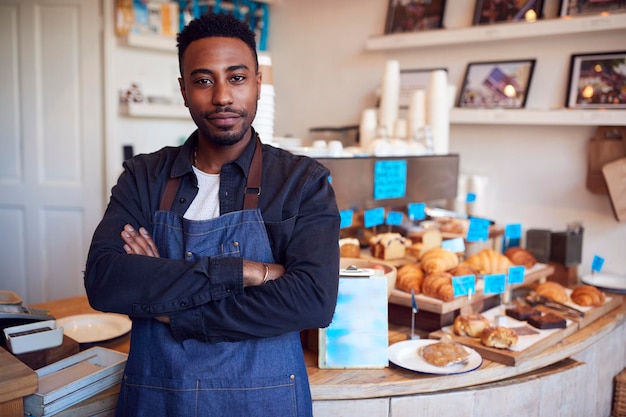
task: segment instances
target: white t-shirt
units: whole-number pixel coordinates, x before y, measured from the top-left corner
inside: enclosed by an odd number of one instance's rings
[[[219,216],[219,194],[220,174],[209,174],[197,169],[194,165],[193,169],[197,177],[199,190],[197,195],[185,213],[183,217],[189,220],[207,220],[215,218]]]

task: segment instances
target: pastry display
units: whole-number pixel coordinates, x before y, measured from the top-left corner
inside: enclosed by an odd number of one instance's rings
[[[593,286],[589,285],[581,285],[573,289],[570,297],[573,302],[578,305],[583,306],[599,306],[603,305],[606,299],[605,293]]]
[[[456,335],[474,337],[480,337],[484,329],[490,326],[488,319],[481,314],[477,313],[472,313],[470,314],[460,315],[455,318],[453,325],[453,330]]]
[[[425,252],[421,259],[422,268],[426,274],[445,272],[455,267],[459,264],[458,256],[454,253],[448,250],[439,247],[437,248],[432,248]]]
[[[562,303],[569,301],[569,298],[564,286],[556,282],[551,281],[547,281],[538,285],[535,290],[538,295],[545,297],[557,302]]]
[[[370,240],[370,252],[373,257],[384,260],[400,259],[405,257],[407,247],[411,246],[411,241],[398,233],[381,233],[373,236]]]
[[[422,293],[427,296],[439,299],[443,301],[452,301],[454,298],[454,293],[452,285],[452,275],[446,272],[442,272],[438,273],[425,275],[422,285]]]
[[[422,284],[424,278],[424,274],[419,263],[413,263],[411,264],[406,264],[398,268],[396,277],[395,288],[410,293],[412,289],[416,295],[421,292]]]
[[[459,363],[465,361],[469,356],[469,352],[460,344],[453,342],[438,342],[419,347],[418,354],[422,356],[426,362],[436,366],[447,366]]]
[[[508,272],[508,268],[513,265],[510,259],[501,253],[491,249],[484,249],[468,257],[465,261],[467,264],[482,274],[487,274],[504,273]]]
[[[517,344],[518,340],[518,336],[516,332],[510,328],[498,326],[492,326],[484,329],[481,335],[481,343],[486,346],[501,349],[509,348]]]
[[[542,313],[536,315],[530,316],[527,320],[528,324],[536,328],[541,329],[551,329],[566,328],[566,320],[560,316],[552,313]]]
[[[528,269],[534,266],[537,262],[535,256],[529,251],[523,248],[519,247],[509,247],[504,253],[505,256],[511,260],[514,265],[523,266]]]
[[[360,243],[358,239],[354,238],[343,238],[339,240],[340,257],[351,258],[360,258]]]

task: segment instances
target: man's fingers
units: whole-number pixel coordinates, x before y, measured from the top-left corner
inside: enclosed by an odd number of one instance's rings
[[[155,257],[159,257],[159,253],[155,243],[146,229],[141,226],[139,234],[131,225],[127,224],[121,232],[121,236],[125,244],[123,249],[129,254],[135,254]]]

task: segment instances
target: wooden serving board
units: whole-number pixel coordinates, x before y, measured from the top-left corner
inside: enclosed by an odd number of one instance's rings
[[[605,302],[602,306],[594,307],[585,307],[579,306],[572,302],[570,302],[564,304],[582,312],[584,316],[580,317],[574,317],[573,315],[567,314],[555,309],[550,309],[547,307],[543,307],[543,309],[549,310],[555,314],[572,320],[577,322],[580,329],[584,328],[614,309],[618,307],[622,304],[623,300],[622,296],[611,294],[612,295],[607,295]],[[568,295],[572,293],[570,289],[566,289]]]
[[[429,311],[434,313],[443,314],[459,310],[472,303],[476,303],[485,298],[493,297],[493,294],[485,295],[482,290],[483,288],[483,281],[478,279],[476,285],[476,292],[469,301],[467,296],[457,298],[449,302],[445,302],[441,300],[421,294],[416,294],[415,298],[419,310]],[[546,264],[539,263],[526,271],[523,284],[512,285],[513,289],[533,283],[544,279],[554,273],[554,267]],[[392,289],[389,299],[389,303],[396,304],[408,307],[412,307],[411,294],[397,289]]]
[[[478,338],[458,336],[453,333],[452,326],[447,326],[429,334],[429,338],[439,339],[446,335],[451,336],[454,340],[475,350],[480,353],[483,358],[509,366],[516,366],[531,358],[576,332],[579,328],[577,321],[567,320],[567,327],[563,329],[555,329],[539,330],[529,325],[523,321],[519,321],[507,316],[504,325],[512,328],[525,326],[537,332],[537,334],[524,336],[520,336],[517,344],[509,349],[500,349],[488,347],[482,344]],[[504,306],[499,306],[482,313],[494,324],[496,315],[504,315]]]

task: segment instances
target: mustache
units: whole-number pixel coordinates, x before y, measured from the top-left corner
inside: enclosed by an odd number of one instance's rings
[[[244,112],[246,111],[234,109],[228,106],[219,106],[214,110],[205,114],[205,116],[209,117],[210,116],[221,113],[233,113],[237,114],[241,116],[244,116],[248,113]]]

